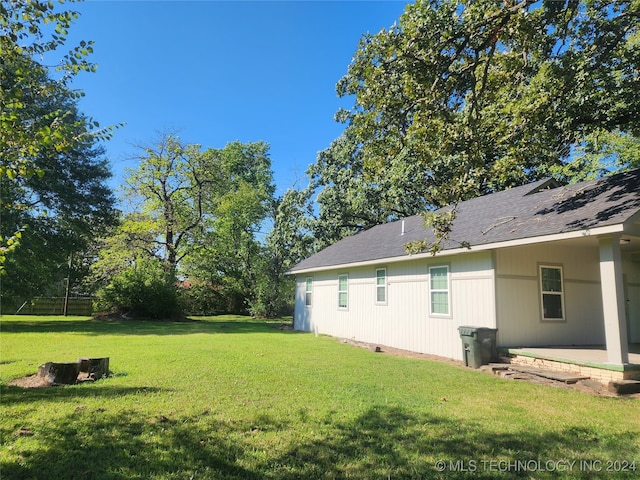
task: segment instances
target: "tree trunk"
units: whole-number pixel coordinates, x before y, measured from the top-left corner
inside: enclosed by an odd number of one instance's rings
[[[38,376],[45,378],[50,383],[55,385],[60,384],[70,385],[76,383],[80,369],[80,362],[67,363],[47,362],[39,367]]]
[[[98,380],[104,376],[107,376],[109,371],[109,357],[97,358],[92,358],[82,357],[78,359],[80,373],[84,373],[88,379]]]

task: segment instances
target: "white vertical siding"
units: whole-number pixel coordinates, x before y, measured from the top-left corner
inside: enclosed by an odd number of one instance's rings
[[[598,245],[586,238],[582,244],[560,242],[499,249],[493,252],[483,252],[423,259],[317,273],[299,276],[296,296],[295,325],[297,329],[384,345],[462,360],[458,326],[467,325],[498,328],[498,346],[588,345],[605,343]],[[538,269],[541,264],[563,266],[565,321],[542,321]],[[640,343],[640,261],[637,253],[623,255],[623,266],[628,334],[629,342]],[[429,315],[429,266],[449,266],[451,311],[449,316]],[[376,303],[376,268],[387,268],[387,304],[381,305]],[[349,305],[347,309],[338,309],[338,274],[349,274]],[[313,276],[313,305],[305,308],[305,281],[307,276]]]
[[[600,284],[598,248],[589,246],[580,247],[557,244],[544,244],[501,249],[496,251],[497,312],[500,345],[513,346],[569,345],[574,344],[583,345],[604,343],[604,330],[602,316],[602,298]],[[565,321],[541,321],[541,313],[538,268],[540,264],[559,265],[563,266]]]
[[[448,257],[442,257],[323,272],[307,275],[313,277],[313,298],[311,307],[304,307],[305,274],[298,277],[296,299],[295,325],[297,329],[325,334],[462,360],[462,350],[458,330],[461,325],[495,327],[495,291],[492,256],[489,251]],[[447,316],[434,316],[429,314],[429,266],[449,265],[451,313]],[[349,274],[349,304],[347,309],[339,309],[337,301],[337,276],[344,273]],[[375,272],[377,268],[387,268],[387,303],[382,305],[376,303],[376,279]]]

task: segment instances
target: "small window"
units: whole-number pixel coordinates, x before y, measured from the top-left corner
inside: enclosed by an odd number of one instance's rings
[[[542,305],[542,320],[564,320],[563,278],[562,267],[540,266],[541,303]]]
[[[376,303],[380,304],[384,304],[387,300],[386,287],[387,287],[386,283],[386,269],[382,268],[376,270]]]
[[[311,306],[312,304],[312,298],[313,278],[311,277],[307,277],[306,279],[305,292],[305,306]]]
[[[344,274],[338,276],[338,307],[345,310],[348,306],[348,275]]]
[[[448,274],[449,270],[449,266],[442,266],[438,267],[429,267],[430,285],[430,312],[434,315],[449,315],[449,279]]]

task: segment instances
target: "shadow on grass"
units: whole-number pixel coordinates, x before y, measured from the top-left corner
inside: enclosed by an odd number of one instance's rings
[[[228,438],[229,429],[226,425],[213,422],[205,429],[185,420],[177,421],[165,417],[142,419],[134,415],[115,415],[104,412],[84,410],[75,412],[56,425],[29,426],[32,436],[20,438],[22,442],[38,442],[39,447],[21,452],[20,462],[0,464],[3,479],[41,478],[70,479],[122,480],[134,478],[173,478],[177,479],[202,478],[234,478],[251,479],[260,477],[236,465],[236,459],[242,456],[242,447]],[[223,472],[225,476],[219,476],[217,472]]]
[[[461,420],[456,422],[433,415],[409,413],[401,408],[377,407],[370,410],[352,422],[337,424],[330,435],[297,445],[272,463],[286,465],[286,469],[276,476],[283,479],[310,478],[477,478],[610,478],[611,472],[606,471],[607,459],[638,459],[638,445],[630,445],[627,439],[636,437],[639,432],[628,432],[615,438],[601,439],[598,431],[585,427],[570,427],[558,433],[537,433],[522,431],[496,433],[483,425]],[[636,478],[636,471],[616,472],[616,478]],[[596,463],[590,470],[585,462]]]
[[[289,330],[279,330],[279,327],[285,322],[281,321],[238,320],[234,321],[222,320],[193,320],[176,322],[143,320],[111,320],[107,321],[90,319],[74,320],[18,320],[2,321],[1,330],[3,334],[18,333],[80,333],[88,335],[180,335],[204,333],[217,334],[223,333],[230,334],[241,334],[275,332],[293,333]]]
[[[162,389],[155,387],[119,387],[107,385],[101,385],[97,389],[93,383],[92,385],[86,385],[62,386],[39,388],[30,388],[28,389],[15,386],[0,385],[0,396],[5,407],[9,407],[21,403],[28,403],[65,400],[70,402],[79,401],[88,398],[102,398],[104,399],[136,394],[152,393],[162,391],[170,391],[170,389]]]
[[[638,444],[629,441],[640,432],[622,432],[614,437],[603,439],[596,430],[586,427],[569,427],[553,433],[537,433],[525,431],[495,432],[485,425],[459,420],[444,419],[436,414],[411,412],[399,407],[377,406],[350,420],[302,420],[304,428],[295,420],[279,421],[264,414],[253,422],[216,419],[207,412],[197,416],[177,419],[146,419],[131,415],[111,415],[106,412],[75,412],[56,425],[33,426],[33,436],[21,438],[20,460],[1,464],[3,479],[32,478],[84,479],[172,478],[237,479],[404,478],[614,478],[605,470],[608,459],[638,458]],[[591,471],[580,467],[580,460],[592,462],[602,460],[601,471]],[[560,461],[575,461],[572,471],[553,468]],[[616,472],[615,478],[635,478],[636,472]],[[505,467],[518,461],[527,462],[528,468]],[[445,461],[442,471],[437,466],[438,459]],[[285,441],[272,443],[274,435]],[[18,440],[10,438],[6,443],[17,444]],[[536,460],[542,468],[534,469]],[[503,461],[502,471],[496,464]]]

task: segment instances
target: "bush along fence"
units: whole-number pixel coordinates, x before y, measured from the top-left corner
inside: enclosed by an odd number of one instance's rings
[[[7,314],[42,315],[64,315],[65,297],[36,297],[31,300],[26,301],[20,305],[13,305],[14,310],[8,305],[2,309],[2,313]],[[90,316],[93,312],[93,303],[94,299],[89,297],[68,297],[67,315]]]

